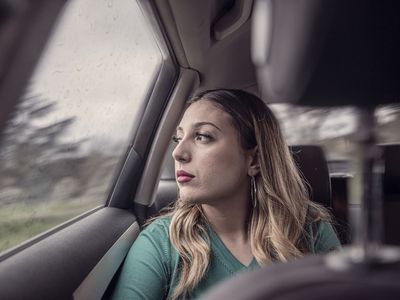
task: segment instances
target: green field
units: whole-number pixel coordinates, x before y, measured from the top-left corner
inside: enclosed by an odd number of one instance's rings
[[[7,250],[47,230],[99,205],[99,203],[90,202],[78,200],[66,201],[65,202],[57,201],[49,203],[41,203],[33,204],[21,203],[10,205],[0,207],[0,252]]]

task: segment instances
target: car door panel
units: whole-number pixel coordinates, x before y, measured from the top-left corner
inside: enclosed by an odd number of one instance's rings
[[[0,280],[1,284],[0,299],[69,299],[85,278],[108,251],[128,228],[133,225],[138,229],[135,216],[127,210],[105,207],[82,219],[54,233],[24,250],[2,261],[0,265]],[[139,231],[136,229],[131,232],[131,239],[136,237]],[[114,262],[119,266],[119,262]]]
[[[124,259],[132,244],[138,235],[140,230],[138,222],[134,222],[118,239],[101,259],[92,270],[75,291],[73,295],[74,299],[90,300],[91,299],[101,299],[103,296],[106,290]]]

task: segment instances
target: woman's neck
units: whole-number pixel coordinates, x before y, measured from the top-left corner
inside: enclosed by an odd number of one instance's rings
[[[242,242],[247,241],[248,221],[249,209],[248,205],[249,201],[232,201],[227,205],[219,205],[201,204],[202,210],[209,224],[216,233],[221,237],[225,239],[234,240],[241,240]]]
[[[203,204],[202,206],[202,210],[209,224],[234,257],[244,265],[249,265],[253,259],[253,255],[248,234],[248,221],[249,201],[243,202],[241,203],[232,201],[228,207],[223,208],[224,204],[219,206]]]

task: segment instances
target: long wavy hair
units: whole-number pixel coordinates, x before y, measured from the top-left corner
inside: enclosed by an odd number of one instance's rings
[[[189,101],[189,105],[198,101],[205,100],[210,101],[231,116],[233,126],[238,130],[241,146],[245,149],[252,149],[258,147],[260,173],[255,177],[257,188],[257,206],[253,207],[249,217],[248,230],[252,252],[257,262],[261,265],[266,265],[274,261],[286,261],[290,259],[300,257],[308,252],[305,225],[319,219],[329,220],[329,213],[321,206],[311,201],[306,186],[294,162],[289,149],[283,138],[278,121],[272,112],[263,101],[254,95],[240,90],[219,89],[200,92]],[[173,300],[186,295],[197,286],[207,271],[210,260],[210,243],[207,231],[207,221],[199,205],[178,199],[168,213],[172,216],[169,231],[171,243],[177,250],[179,254],[180,279],[172,295]]]

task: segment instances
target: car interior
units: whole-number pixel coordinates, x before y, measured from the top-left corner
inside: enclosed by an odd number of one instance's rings
[[[399,283],[400,237],[398,232],[400,204],[399,199],[400,143],[380,144],[376,141],[374,111],[378,106],[400,102],[399,50],[400,22],[398,18],[399,4],[393,0],[372,1],[316,0],[167,0],[107,1],[93,2],[86,0],[24,0],[16,1],[0,0],[0,151],[11,120],[16,114],[32,82],[32,77],[68,12],[77,3],[87,3],[85,9],[96,15],[102,5],[106,12],[120,6],[127,19],[137,19],[128,13],[135,6],[148,29],[148,35],[157,50],[157,65],[145,86],[137,111],[131,113],[129,105],[124,108],[131,120],[129,127],[116,130],[126,132],[126,139],[117,148],[122,153],[113,166],[110,182],[102,185],[106,196],[95,196],[99,204],[27,238],[0,253],[0,299],[109,299],[125,257],[147,219],[157,215],[177,198],[171,138],[186,106],[186,101],[195,91],[218,88],[242,89],[260,96],[267,104],[286,103],[296,106],[332,108],[346,106],[354,107],[357,113],[357,129],[350,135],[355,151],[350,161],[353,171],[335,171],[335,161],[328,158],[321,144],[291,144],[290,149],[301,174],[308,185],[311,199],[326,206],[333,215],[333,224],[343,246],[343,251],[324,257],[312,256],[286,264],[279,264],[235,278],[211,291],[203,299],[325,299],[372,298],[398,299],[400,292]],[[11,192],[8,168],[0,166],[0,212],[8,206],[3,185]],[[119,21],[119,16],[110,19],[98,18],[89,25],[93,32],[103,26],[108,34],[101,42],[105,44],[110,37],[109,24]],[[45,88],[52,89],[61,70],[55,70]],[[113,120],[105,113],[100,123],[110,127]],[[82,99],[100,107],[101,101],[84,95]],[[122,36],[124,44],[138,44],[130,35]],[[100,111],[83,115],[89,121],[102,115]],[[129,60],[115,66],[113,72],[131,65]],[[57,44],[76,44],[78,49],[83,41],[77,39]],[[110,55],[106,58],[113,65],[118,55]],[[83,31],[82,23],[76,22],[76,32]],[[135,27],[122,22],[122,27],[134,31]],[[40,196],[52,198],[55,192],[45,195],[42,189]],[[106,135],[95,147],[111,138]],[[127,89],[138,89],[130,82]],[[81,67],[73,66],[76,72],[82,72]],[[114,85],[126,79],[118,77]],[[95,69],[94,73],[98,78],[102,74]],[[60,61],[69,60],[60,55]]]
[[[376,2],[336,1],[319,2],[315,1],[259,1],[256,7],[255,36],[264,35],[263,43],[254,49],[260,84],[270,100],[304,102],[312,105],[339,105],[346,103],[356,106],[359,112],[358,131],[354,138],[357,145],[357,155],[353,158],[357,163],[358,180],[349,181],[349,196],[354,199],[361,197],[361,206],[358,211],[349,211],[352,216],[354,234],[351,245],[336,253],[331,253],[326,256],[315,256],[285,264],[280,264],[234,278],[206,294],[202,299],[376,299],[397,299],[400,294],[398,283],[400,278],[399,266],[400,252],[391,234],[394,219],[389,210],[395,214],[396,209],[389,194],[394,193],[388,182],[395,177],[392,169],[400,170],[392,156],[398,145],[377,145],[376,141],[374,108],[385,102],[398,102],[400,77],[395,70],[400,62],[397,55],[400,45],[397,39],[400,29],[400,24],[395,16],[399,9],[398,3],[391,1]],[[261,23],[269,23],[269,31],[256,26]],[[285,43],[292,43],[293,47],[283,48]],[[325,9],[328,3],[330,10]]]

